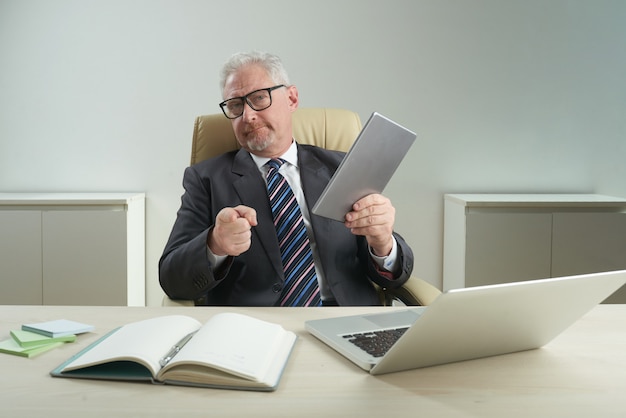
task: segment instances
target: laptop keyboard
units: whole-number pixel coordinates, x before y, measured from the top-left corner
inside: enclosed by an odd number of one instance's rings
[[[343,338],[375,357],[383,357],[391,347],[404,333],[409,327],[403,327],[401,328],[391,329],[344,335]]]

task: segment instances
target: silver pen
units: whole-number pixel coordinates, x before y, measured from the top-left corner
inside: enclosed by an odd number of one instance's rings
[[[188,334],[172,347],[164,357],[160,359],[159,364],[163,367],[169,363],[173,358],[195,334],[198,331],[195,331]]]

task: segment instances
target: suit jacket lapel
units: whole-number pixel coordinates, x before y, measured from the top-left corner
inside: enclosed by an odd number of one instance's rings
[[[301,180],[307,203],[310,213],[310,211],[323,191],[331,175],[327,167],[322,164],[317,158],[306,150],[306,148],[299,147],[298,151],[300,172]]]
[[[255,209],[257,213],[258,226],[253,227],[252,233],[255,234],[265,251],[269,260],[277,273],[277,277],[283,278],[284,275],[276,232],[272,219],[271,210],[265,184],[257,167],[247,151],[242,149],[235,155],[232,171],[234,175],[233,187],[244,205]]]
[[[307,203],[307,205],[316,242],[323,242],[323,239],[334,226],[334,220],[314,215],[311,210],[317,201],[332,176],[332,173],[327,165],[323,164],[315,155],[309,152],[306,147],[302,147],[298,145],[298,154],[301,180]],[[323,251],[319,244],[318,245],[318,251]]]

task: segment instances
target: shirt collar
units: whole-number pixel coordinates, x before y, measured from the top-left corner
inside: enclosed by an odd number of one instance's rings
[[[292,165],[296,167],[298,166],[298,159],[297,146],[295,141],[292,141],[291,145],[286,152],[282,155],[278,157],[286,161]],[[258,168],[260,169],[271,159],[264,157],[260,157],[251,153],[250,154]]]

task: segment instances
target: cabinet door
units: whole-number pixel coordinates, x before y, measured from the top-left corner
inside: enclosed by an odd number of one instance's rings
[[[554,213],[553,218],[553,277],[626,269],[626,213]],[[623,287],[605,301],[609,303],[626,303],[626,287]]]
[[[0,304],[29,304],[40,305],[42,301],[41,225],[41,212],[26,210],[20,211],[0,210]]]
[[[551,213],[498,213],[486,212],[484,213],[468,213],[466,219],[466,272],[465,283],[466,287],[482,285],[537,279],[550,277],[551,265]]]
[[[53,210],[43,212],[43,303],[47,305],[127,305],[127,262],[126,211],[120,210],[82,209],[80,210]]]

